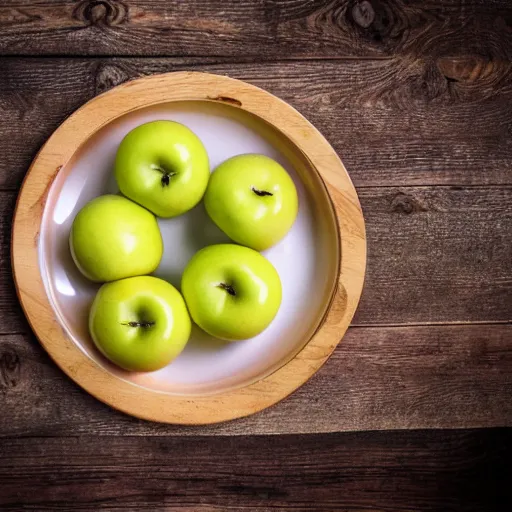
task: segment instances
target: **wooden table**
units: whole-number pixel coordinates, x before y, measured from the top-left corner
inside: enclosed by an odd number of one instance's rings
[[[267,511],[271,510],[364,511],[458,511],[511,510],[511,434],[512,416],[512,3],[508,0],[356,0],[322,1],[300,0],[160,0],[2,0],[0,7],[0,510]],[[147,74],[190,69],[225,74],[261,86],[292,104],[321,130],[341,156],[357,188],[365,214],[369,249],[367,280],[361,304],[349,332],[328,363],[308,384],[282,403],[251,418],[211,427],[183,428],[142,422],[110,409],[82,391],[55,366],[36,341],[19,308],[12,281],[9,256],[11,218],[19,186],[36,151],[64,118],[93,96],[127,80]]]

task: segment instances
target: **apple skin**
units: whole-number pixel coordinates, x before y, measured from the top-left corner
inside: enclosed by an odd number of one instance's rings
[[[208,155],[201,141],[192,131],[182,124],[171,121],[155,121],[140,125],[128,133],[122,141],[118,149],[115,162],[115,176],[121,192],[127,197],[143,206],[158,216],[168,218],[180,215],[197,205],[204,195],[210,175]]]
[[[96,198],[84,206],[75,217],[70,234],[70,248],[73,259],[79,270],[89,279],[96,282],[112,281],[133,276],[148,274],[154,271],[159,264],[163,253],[163,242],[155,216],[151,212],[123,197],[115,195],[105,195]]]
[[[163,368],[181,353],[190,337],[191,329],[191,321],[183,297],[172,285],[161,279],[150,276],[139,276],[104,284],[98,292],[91,307],[89,319],[89,330],[95,344],[102,354],[115,364],[128,371],[147,372]]]
[[[220,164],[214,171],[210,179],[204,199],[207,212],[214,223],[234,241],[242,245],[261,251],[273,246],[285,236],[291,228],[296,218],[298,210],[298,198],[295,186],[289,175],[282,166],[267,156],[255,154],[245,154],[233,157]]]
[[[206,247],[195,254],[185,269],[182,278],[181,289],[191,316],[195,323],[210,335],[229,341],[241,340],[254,337],[268,327],[276,315],[281,304],[282,292],[281,283],[278,273],[271,263],[260,254],[252,249],[232,244],[220,244]]]

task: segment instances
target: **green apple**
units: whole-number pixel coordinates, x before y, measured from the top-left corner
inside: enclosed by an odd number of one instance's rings
[[[191,321],[183,297],[172,285],[161,279],[150,276],[139,276],[104,284],[98,292],[91,307],[89,319],[89,329],[94,342],[99,350],[112,362],[128,371],[154,371],[164,367],[180,354],[189,339],[191,330]]]
[[[122,141],[118,149],[115,162],[115,176],[121,192],[127,197],[145,207],[158,216],[167,218],[180,215],[197,205],[204,195],[210,175],[208,155],[200,139],[189,129],[180,123],[169,121],[155,121],[140,125],[128,133]]]
[[[197,325],[212,336],[231,341],[251,338],[263,331],[271,322],[277,313],[281,303],[282,293],[280,278],[272,264],[259,253],[249,248],[231,244],[220,244],[206,247],[195,254],[184,270],[181,286],[183,295],[192,318]]]
[[[70,234],[70,247],[72,256],[78,268],[87,278],[97,282],[113,281],[119,279],[151,273],[156,269],[160,262],[163,252],[163,242],[155,216],[144,208],[123,197],[115,195],[105,195],[94,199],[83,207],[76,216],[73,222]]]
[[[294,223],[298,209],[298,200],[296,188],[290,176],[282,166],[267,156],[255,154],[245,154],[230,158],[218,166],[211,176],[205,196],[205,207],[212,220],[234,241],[259,251],[264,250],[274,245],[285,236]]]

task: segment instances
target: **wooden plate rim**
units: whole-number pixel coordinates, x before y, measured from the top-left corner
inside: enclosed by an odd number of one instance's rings
[[[196,72],[177,72],[146,77],[125,83],[92,99],[63,122],[38,153],[24,179],[15,208],[12,233],[11,258],[17,294],[31,327],[45,349],[62,370],[84,389],[100,400],[117,409],[134,416],[154,421],[178,424],[207,424],[230,420],[255,413],[280,401],[306,382],[326,361],[346,332],[357,306],[363,286],[366,263],[366,244],[364,220],[356,191],[342,162],[324,137],[294,108],[266,91],[242,81],[223,76]],[[335,291],[322,323],[313,336],[298,354],[271,374],[247,386],[214,395],[196,396],[180,396],[156,392],[118,378],[108,372],[82,352],[68,336],[58,321],[45,290],[39,264],[39,236],[44,209],[51,186],[61,168],[68,162],[78,148],[99,129],[123,114],[159,103],[191,100],[221,101],[247,111],[270,123],[292,141],[308,159],[321,177],[331,199],[338,226],[341,259]]]

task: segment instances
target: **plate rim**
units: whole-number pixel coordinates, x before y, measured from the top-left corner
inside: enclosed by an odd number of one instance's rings
[[[29,324],[41,344],[58,366],[84,390],[114,408],[136,417],[159,422],[186,425],[201,425],[221,422],[254,414],[282,400],[306,382],[326,361],[341,341],[355,312],[362,291],[366,266],[366,245],[365,224],[358,196],[346,169],[337,154],[320,132],[292,106],[257,86],[225,76],[199,72],[182,71],[149,76],[126,82],[88,101],[64,121],[54,132],[36,155],[23,181],[15,206],[11,238],[11,259],[16,291]],[[301,152],[318,174],[325,186],[336,218],[338,235],[337,246],[341,248],[337,283],[321,324],[305,346],[287,362],[270,374],[246,386],[211,395],[184,396],[167,394],[138,386],[113,375],[83,353],[68,336],[58,320],[45,289],[39,266],[39,235],[47,198],[52,185],[58,174],[84,142],[107,124],[124,114],[157,104],[179,101],[202,101],[223,102],[261,118],[285,135]]]

